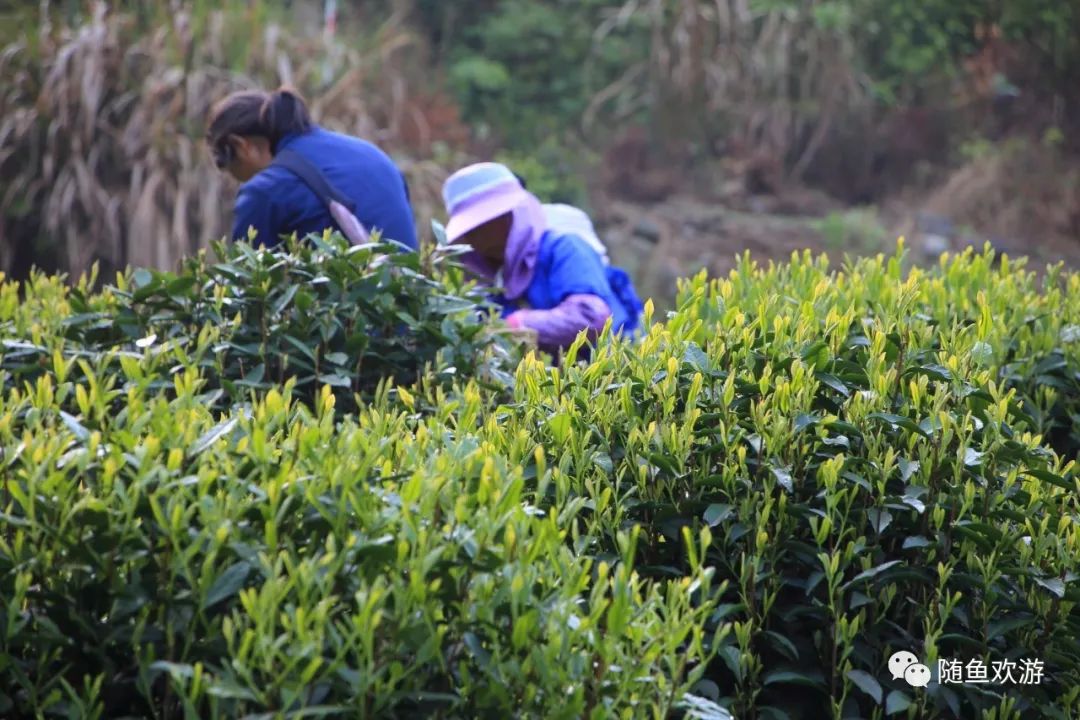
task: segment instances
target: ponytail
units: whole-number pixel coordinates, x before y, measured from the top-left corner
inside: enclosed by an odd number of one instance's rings
[[[261,134],[268,138],[272,152],[276,153],[277,143],[288,134],[309,132],[313,125],[308,109],[304,101],[296,91],[286,87],[282,87],[268,95],[263,102],[259,114],[259,121],[263,131]]]

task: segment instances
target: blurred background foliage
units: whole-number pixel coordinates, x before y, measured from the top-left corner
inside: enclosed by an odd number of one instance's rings
[[[291,83],[307,96],[317,117],[328,126],[369,138],[391,151],[410,179],[421,229],[441,213],[438,190],[446,171],[473,158],[496,158],[511,164],[545,200],[573,201],[594,210],[616,249],[624,244],[609,211],[619,200],[652,204],[689,191],[712,203],[732,203],[731,186],[747,197],[779,196],[791,215],[814,215],[809,231],[826,230],[825,248],[877,243],[883,221],[859,222],[874,235],[849,244],[836,219],[852,208],[878,207],[914,188],[948,187],[967,162],[985,162],[1005,140],[1027,143],[1056,184],[1038,196],[1048,211],[1013,214],[1052,218],[1027,232],[1080,238],[1080,189],[1075,170],[1080,136],[1080,0],[402,0],[189,0],[164,3],[46,1],[0,3],[3,51],[0,55],[0,269],[20,277],[33,265],[80,272],[96,260],[109,269],[130,264],[168,267],[226,231],[234,188],[212,168],[201,142],[208,105],[230,89]],[[785,201],[792,187],[816,190],[832,204]],[[957,221],[990,226],[1007,234],[1015,228],[994,216]],[[986,146],[977,160],[969,150]]]

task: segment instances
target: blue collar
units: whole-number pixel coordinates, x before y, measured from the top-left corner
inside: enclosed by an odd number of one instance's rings
[[[287,147],[298,138],[307,133],[295,132],[284,135],[277,143],[275,149],[275,153]],[[319,128],[318,126],[313,124],[311,129],[308,133],[313,132]]]

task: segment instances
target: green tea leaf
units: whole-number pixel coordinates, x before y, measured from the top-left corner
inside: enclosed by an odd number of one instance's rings
[[[1066,589],[1064,581],[1060,578],[1056,577],[1046,578],[1032,577],[1033,581],[1054,595],[1059,598],[1064,598]]]
[[[226,569],[214,582],[208,591],[202,605],[204,610],[226,599],[230,598],[240,590],[247,578],[251,570],[251,566],[245,561],[238,561]]]
[[[1060,475],[1041,469],[1025,469],[1022,474],[1029,475],[1043,481],[1069,491],[1077,491],[1077,481],[1070,482],[1065,478]]]
[[[1035,618],[1030,616],[1023,616],[1000,619],[990,622],[987,626],[987,640],[990,641],[996,638],[1004,635],[1012,631],[1027,627],[1035,623]]]
[[[942,381],[951,381],[953,377],[949,369],[941,365],[933,364],[909,368],[904,374],[904,376],[916,374],[922,374],[926,375],[932,379]]]
[[[892,567],[896,566],[902,562],[901,560],[893,560],[880,564],[877,566],[858,573],[853,579],[841,587],[845,590],[862,581],[871,579]]]
[[[230,700],[245,700],[251,702],[257,702],[258,698],[251,690],[242,687],[231,681],[222,679],[215,679],[208,685],[206,693],[214,697]]]
[[[867,517],[870,525],[876,534],[882,534],[892,522],[893,516],[888,510],[875,508],[871,508],[867,510]]]
[[[790,660],[797,663],[799,659],[799,654],[797,648],[789,639],[778,633],[771,631],[763,631],[762,637],[766,638],[769,642]]]
[[[845,397],[849,397],[851,393],[850,388],[844,383],[833,375],[818,372],[815,375],[818,381],[839,393]]]
[[[674,705],[678,709],[684,711],[682,716],[688,720],[732,720],[732,715],[726,710],[711,699],[687,693]],[[698,684],[705,687],[716,686],[711,681],[703,680]],[[719,692],[717,688],[717,697]]]
[[[870,697],[879,705],[882,703],[883,695],[883,691],[879,682],[870,674],[860,670],[851,670],[846,673],[846,677],[852,681],[859,689]]]
[[[889,693],[886,699],[885,715],[895,715],[907,711],[912,703],[909,697],[899,690],[894,690]]]
[[[481,667],[487,667],[490,662],[491,655],[483,646],[478,636],[474,633],[470,632],[466,632],[463,637],[464,644]]]
[[[708,357],[700,347],[695,343],[692,342],[688,344],[683,356],[683,362],[697,370],[704,373],[710,371],[710,365]]]
[[[176,678],[191,679],[194,675],[194,668],[191,664],[163,661],[155,661],[149,665],[149,670],[169,673],[172,677]]]
[[[237,425],[238,418],[234,417],[220,423],[199,437],[189,450],[189,455],[198,455],[204,451],[226,435]]]
[[[64,423],[73,434],[81,441],[89,440],[90,434],[89,430],[82,425],[75,417],[63,411],[58,411]]]
[[[317,362],[315,354],[311,347],[302,341],[290,335],[285,335],[282,339],[286,342],[294,347],[313,363]]]
[[[785,468],[773,466],[771,470],[777,481],[788,493],[793,492],[793,481],[788,468]]]
[[[703,518],[707,525],[714,527],[733,515],[733,509],[731,505],[723,504],[712,504],[706,510]]]
[[[766,686],[774,684],[791,684],[802,685],[819,689],[824,687],[824,677],[819,671],[807,671],[785,670],[778,669],[765,673],[762,684]]]

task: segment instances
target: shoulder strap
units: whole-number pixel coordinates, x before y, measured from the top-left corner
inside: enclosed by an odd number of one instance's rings
[[[274,156],[273,163],[286,169],[298,176],[325,204],[329,205],[331,201],[339,203],[351,211],[355,210],[353,203],[342,193],[329,183],[324,174],[310,161],[294,150],[285,147]]]

